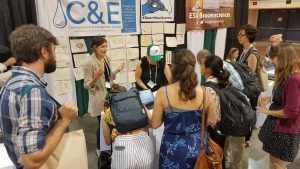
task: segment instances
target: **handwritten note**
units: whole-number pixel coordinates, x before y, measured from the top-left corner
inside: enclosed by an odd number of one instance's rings
[[[177,24],[176,34],[185,34],[186,29],[186,25],[184,24]]]
[[[57,53],[56,56],[56,61],[69,61],[70,59],[69,60],[69,55],[62,53]]]
[[[53,83],[53,87],[55,95],[62,95],[68,93],[72,91],[72,85],[70,80],[65,80],[61,81],[54,81]]]
[[[71,39],[70,41],[72,53],[77,53],[86,52],[87,50],[87,49],[84,39]]]
[[[160,55],[163,55],[164,53],[164,45],[159,45],[160,51]]]
[[[164,35],[162,34],[155,34],[157,35],[152,35],[152,38],[153,44],[158,45],[164,44]]]
[[[135,70],[137,65],[140,63],[139,59],[134,59],[136,60],[129,60],[128,65],[130,71],[131,71]]]
[[[57,68],[56,70],[52,75],[53,80],[67,80],[71,79],[71,75],[70,68]]]
[[[85,64],[85,63],[88,58],[89,57],[91,56],[87,53],[83,53],[85,54],[75,54],[73,55],[74,63],[75,67],[79,67]]]
[[[177,34],[176,37],[178,46],[180,44],[184,44],[185,43],[184,34]]]
[[[127,59],[135,59],[139,58],[139,48],[127,48]]]
[[[114,49],[110,51],[110,56],[111,60],[121,60],[126,58],[126,54],[124,48],[119,48],[121,49]]]
[[[166,62],[168,64],[172,64],[172,51],[167,51],[165,52]]]
[[[163,23],[152,23],[151,28],[152,30],[152,34],[163,34],[164,32],[164,27]]]
[[[112,71],[118,70],[117,69],[121,63],[125,63],[125,62],[124,58],[123,60],[112,60],[110,63],[110,64]],[[126,68],[126,65],[123,70],[124,71],[128,70]]]
[[[124,36],[113,36],[109,37],[109,44],[112,49],[118,48],[125,47],[125,40]]]
[[[58,47],[57,45],[56,48],[55,52],[58,53],[68,53],[70,49],[69,39],[67,38],[57,38],[59,43]]]
[[[177,47],[177,41],[176,37],[166,37],[166,46],[169,47]]]
[[[126,47],[138,47],[139,46],[138,41],[138,36],[134,35],[135,36],[126,36]]]
[[[125,71],[121,71],[123,72],[119,72],[116,76],[116,79],[113,81],[116,83],[126,83],[127,79],[127,72]]]
[[[70,62],[68,61],[57,61],[56,63],[56,67],[59,68],[69,67],[70,66]]]
[[[147,46],[151,44],[152,44],[152,39],[151,35],[141,35],[141,46]]]
[[[76,80],[76,81],[80,80],[84,78],[84,75],[83,66],[79,66],[81,67],[75,68],[73,69],[73,73]]]
[[[141,30],[142,34],[151,34],[152,33],[151,28],[151,23],[141,23]]]
[[[135,71],[130,71],[128,74],[128,81],[129,83],[133,83],[136,82],[135,75]]]
[[[164,33],[167,34],[175,34],[175,23],[164,23]]]

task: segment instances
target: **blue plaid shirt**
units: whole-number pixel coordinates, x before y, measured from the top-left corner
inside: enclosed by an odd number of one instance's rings
[[[4,144],[10,158],[17,168],[22,168],[22,166],[17,162],[21,154],[34,152],[44,147],[45,143],[45,137],[47,133],[54,125],[58,118],[57,108],[54,102],[52,101],[45,88],[46,84],[41,77],[29,69],[22,67],[16,67],[18,66],[12,68],[12,75],[0,91],[0,123],[4,136]],[[27,85],[37,85],[29,91],[22,98],[21,95]]]
[[[241,91],[244,90],[244,85],[241,79],[241,76],[240,75],[234,68],[231,64],[226,62],[227,61],[223,61],[223,68],[227,70],[230,74],[229,81],[232,85],[234,87]]]

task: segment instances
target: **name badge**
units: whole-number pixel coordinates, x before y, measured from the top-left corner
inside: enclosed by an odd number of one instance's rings
[[[110,82],[107,82],[106,80],[105,85],[106,88],[111,88],[111,86]]]
[[[151,89],[156,85],[151,79],[147,84]]]

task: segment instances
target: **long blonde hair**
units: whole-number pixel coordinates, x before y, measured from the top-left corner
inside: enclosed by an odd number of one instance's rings
[[[285,44],[280,44],[278,47],[278,53],[277,62],[275,70],[275,88],[276,88],[287,80],[289,75],[295,74],[296,73],[300,73],[300,57],[296,52],[294,48],[291,44],[287,44],[283,43]]]

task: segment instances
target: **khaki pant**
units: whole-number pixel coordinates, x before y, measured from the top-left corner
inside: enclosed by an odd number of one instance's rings
[[[243,153],[245,148],[244,145],[245,141],[245,137],[241,137],[227,136],[229,145],[227,146],[231,148],[227,150],[228,152],[231,149],[231,151],[232,152],[229,152],[230,156],[229,158],[231,162],[230,163],[230,168],[233,169],[242,169]],[[224,156],[225,154],[226,156],[227,152],[224,152]]]

